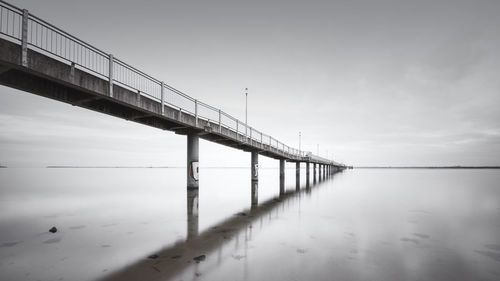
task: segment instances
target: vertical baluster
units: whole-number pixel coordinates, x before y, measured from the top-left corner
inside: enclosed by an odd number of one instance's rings
[[[161,87],[161,114],[164,115],[164,82],[162,81],[160,85]]]
[[[219,108],[218,112],[219,116],[219,133],[221,133],[221,111]]]
[[[198,127],[198,102],[199,101],[195,100],[195,126]]]
[[[109,71],[108,75],[109,81],[109,96],[112,97],[113,97],[113,55],[111,54],[109,54]]]
[[[22,23],[22,28],[21,47],[21,62],[22,66],[26,67],[28,66],[27,53],[27,45],[28,19],[28,14],[29,16],[28,10],[24,9],[23,8]]]

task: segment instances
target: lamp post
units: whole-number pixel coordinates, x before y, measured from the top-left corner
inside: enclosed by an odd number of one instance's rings
[[[247,136],[247,132],[248,128],[247,124],[247,120],[248,114],[247,116],[248,108],[248,88],[245,88],[245,99],[246,97],[245,102],[245,136]]]
[[[301,133],[299,130],[299,156],[301,153]]]

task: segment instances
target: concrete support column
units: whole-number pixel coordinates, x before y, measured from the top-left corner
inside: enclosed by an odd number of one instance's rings
[[[318,180],[321,181],[322,179],[322,175],[321,177],[322,173],[322,165],[320,164],[318,164]]]
[[[296,190],[300,190],[300,162],[296,162]]]
[[[280,159],[279,162],[279,167],[280,185],[280,195],[284,194],[285,192],[285,161],[284,159]]]
[[[199,189],[199,166],[198,168],[199,162],[199,136],[195,134],[188,134],[187,137],[187,189]]]
[[[306,188],[309,188],[310,186],[310,163],[308,162],[306,162]]]
[[[326,179],[326,165],[323,165],[323,178]]]
[[[251,204],[254,206],[258,204],[258,153],[256,152],[251,152]]]
[[[314,163],[313,163],[313,182],[316,183],[316,175],[317,173],[316,166],[318,164]]]

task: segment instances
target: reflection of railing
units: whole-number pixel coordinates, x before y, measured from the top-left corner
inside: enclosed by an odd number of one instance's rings
[[[38,51],[50,57],[71,65],[83,71],[109,81],[111,85],[115,84],[162,104],[162,115],[164,111],[164,105],[173,108],[194,117],[196,121],[194,126],[199,127],[198,119],[204,120],[211,124],[215,124],[219,132],[238,141],[243,142],[255,147],[265,149],[291,157],[300,158],[305,157],[306,153],[288,146],[270,136],[263,133],[249,126],[221,110],[193,98],[155,78],[133,67],[105,52],[91,45],[31,14],[8,3],[0,1],[0,35],[4,38],[21,45],[22,49],[22,65],[27,66],[27,48]],[[110,86],[109,94],[113,98],[112,86]],[[325,162],[333,162],[325,159]]]

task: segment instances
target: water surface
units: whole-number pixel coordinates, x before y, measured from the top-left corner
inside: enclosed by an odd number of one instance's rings
[[[300,191],[296,192],[294,169],[287,170],[286,193],[280,196],[278,169],[260,169],[258,205],[251,206],[250,169],[202,169],[200,175],[199,208],[195,214],[187,212],[190,195],[185,189],[185,169],[0,169],[0,280],[228,280],[331,280],[499,280],[500,276],[500,176],[499,170],[369,170],[348,170],[313,184],[312,179],[308,189],[302,170]],[[53,225],[59,230],[55,233],[48,232]]]

